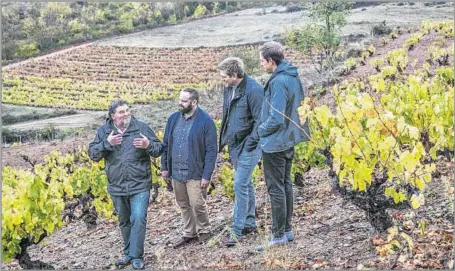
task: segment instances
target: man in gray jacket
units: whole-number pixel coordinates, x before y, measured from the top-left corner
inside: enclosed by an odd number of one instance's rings
[[[144,269],[143,257],[146,226],[147,209],[149,202],[151,183],[151,165],[150,156],[157,157],[163,153],[163,146],[149,125],[131,116],[128,104],[122,100],[116,100],[109,107],[109,117],[105,124],[98,128],[95,139],[89,145],[89,155],[95,162],[105,158],[105,169],[108,180],[108,190],[118,216],[119,224],[124,244],[124,256],[116,262],[116,266],[124,266],[132,263],[133,269]]]
[[[309,133],[308,122],[301,126],[297,110],[304,98],[304,92],[297,68],[288,62],[284,60],[284,47],[278,42],[267,42],[260,49],[260,59],[261,67],[268,73],[272,74],[265,86],[265,96],[262,111],[262,120],[258,129],[259,143],[262,151],[265,179],[272,206],[272,237],[266,246],[262,246],[257,249],[262,250],[267,246],[283,245],[295,238],[292,232],[291,220],[293,213],[293,196],[290,172],[294,153],[294,146],[300,142],[309,140]]]

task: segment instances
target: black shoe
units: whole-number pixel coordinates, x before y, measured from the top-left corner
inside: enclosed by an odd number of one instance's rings
[[[115,266],[119,267],[120,266],[125,266],[131,263],[131,258],[127,256],[125,256],[119,259],[115,262]]]
[[[231,234],[223,240],[223,244],[227,247],[232,247],[238,244],[242,237],[234,235],[235,234]]]
[[[200,233],[198,239],[199,244],[201,244],[205,242],[211,238],[211,234],[209,233]]]
[[[250,233],[258,231],[257,230],[257,226],[253,226],[255,227],[246,227],[242,230],[242,234],[245,235]]]
[[[140,269],[144,269],[145,267],[144,263],[143,263],[142,259],[134,259],[131,261],[133,269],[137,270]]]
[[[174,244],[173,247],[175,249],[183,246],[187,244],[197,240],[199,238],[197,237],[182,237],[179,241]]]

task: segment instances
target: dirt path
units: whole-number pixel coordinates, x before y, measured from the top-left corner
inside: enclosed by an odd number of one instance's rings
[[[270,205],[263,180],[258,182],[256,199],[258,208],[257,221],[261,231],[248,236],[241,245],[230,249],[224,247],[218,242],[230,225],[232,202],[223,195],[222,188],[218,187],[214,195],[209,196],[208,203],[214,234],[213,241],[206,244],[193,245],[177,250],[171,248],[172,242],[176,241],[181,225],[181,219],[171,195],[162,189],[158,202],[149,206],[145,255],[144,259],[149,269],[356,269],[361,265],[375,269],[390,269],[390,262],[379,260],[377,252],[371,242],[371,226],[367,223],[365,214],[331,193],[326,170],[313,169],[304,176],[305,186],[294,190],[295,204],[293,222],[296,239],[292,244],[260,253],[255,252],[253,248],[265,241],[270,223]],[[89,231],[82,222],[71,223],[37,245],[30,247],[29,252],[33,259],[43,260],[58,269],[115,269],[113,263],[121,254],[121,241],[118,226],[113,222],[100,220],[98,227]],[[428,222],[427,235],[421,239],[416,239],[416,243],[423,253],[420,259],[410,259],[409,265],[400,264],[403,269],[428,268],[433,267],[422,263],[433,261],[442,268],[450,267],[449,259],[453,259],[453,191],[451,199],[447,197],[445,183],[436,178],[429,186],[426,203],[418,214]],[[13,148],[2,149],[2,164],[20,163],[20,154],[33,154],[41,160],[50,150],[68,151],[91,140],[92,136],[36,145],[24,145]],[[423,4],[417,3],[413,6],[400,7],[395,4],[386,4],[375,7],[367,7],[366,11],[381,7],[385,13],[398,19],[395,23],[412,22],[416,23],[424,19],[417,11],[422,11]],[[170,100],[161,107],[143,108],[138,113],[161,122],[169,111],[175,110],[175,104]],[[428,7],[428,18],[440,20],[447,18],[448,8]],[[366,21],[349,19],[365,29],[372,22],[385,19],[379,15],[369,14],[372,18],[362,17]],[[453,163],[446,168],[451,168],[448,179],[453,180]],[[405,16],[401,13],[405,8],[409,8],[409,16]],[[17,262],[13,262],[8,268],[17,268]],[[221,103],[214,100],[213,105]],[[450,9],[450,18],[454,17]]]
[[[40,129],[48,127],[51,125],[57,128],[73,128],[86,127],[93,124],[99,123],[101,118],[105,115],[105,112],[98,112],[94,111],[94,112],[85,113],[59,117],[42,120],[26,122],[5,126],[2,127],[5,129],[18,130],[22,130]]]
[[[287,27],[300,25],[309,14],[306,10],[290,13],[279,13],[285,10],[284,6],[277,5],[265,9],[266,13],[262,15],[263,9],[259,8],[249,9],[214,17],[189,22],[172,26],[167,26],[111,38],[106,38],[95,42],[91,42],[61,50],[42,56],[15,63],[2,67],[3,71],[38,59],[65,53],[71,50],[91,45],[127,46],[152,47],[191,47],[206,46],[206,47],[231,45],[258,42],[271,39],[283,33]],[[384,21],[391,26],[402,26],[402,27],[419,25],[422,20],[454,20],[453,9],[454,3],[449,2],[439,5],[425,6],[425,3],[415,3],[411,5],[404,3],[386,3],[375,6],[371,6],[353,9],[348,16],[348,25],[343,28],[344,35],[364,33],[368,35],[372,27]]]

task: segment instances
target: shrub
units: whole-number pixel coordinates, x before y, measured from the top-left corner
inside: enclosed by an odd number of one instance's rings
[[[290,13],[293,12],[297,12],[302,10],[302,7],[298,4],[292,3],[288,3],[286,6],[286,12]]]
[[[250,75],[254,75],[260,73],[259,66],[260,64],[258,52],[256,48],[252,47],[248,48],[249,47],[234,47],[230,53],[222,57],[219,62],[228,57],[239,57],[244,62],[245,68],[245,72]]]
[[[194,12],[193,17],[198,18],[203,16],[207,14],[208,10],[207,9],[204,5],[199,4]]]
[[[15,56],[20,57],[30,57],[40,53],[40,51],[36,42],[26,43],[27,42],[22,42],[18,47],[16,50],[15,55]]]
[[[386,21],[383,21],[378,25],[373,26],[372,30],[371,31],[371,35],[373,36],[377,36],[388,35],[392,32],[392,28],[386,25]]]

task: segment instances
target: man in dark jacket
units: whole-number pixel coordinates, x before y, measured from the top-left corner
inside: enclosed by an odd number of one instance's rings
[[[177,203],[181,209],[183,221],[183,235],[181,239],[173,245],[175,249],[196,240],[203,242],[210,238],[210,223],[208,217],[206,202],[207,190],[215,166],[217,153],[217,136],[215,124],[208,114],[198,107],[199,95],[195,89],[189,88],[185,88],[180,92],[179,103],[179,111],[172,114],[168,119],[163,140],[164,150],[161,160],[162,172],[163,179],[170,185],[172,183]]]
[[[272,74],[265,86],[265,96],[262,111],[262,119],[258,131],[262,151],[265,179],[272,206],[272,237],[266,246],[262,246],[257,249],[261,250],[268,246],[283,245],[295,238],[292,232],[291,220],[293,213],[293,196],[290,172],[294,153],[294,146],[300,142],[309,140],[309,133],[308,122],[301,126],[297,109],[304,98],[304,93],[297,68],[288,62],[284,60],[284,50],[282,44],[275,42],[267,42],[260,49],[260,59],[261,67],[268,73]]]
[[[255,213],[255,193],[252,178],[253,171],[261,156],[257,138],[253,137],[257,132],[260,120],[263,97],[263,88],[254,80],[244,72],[244,66],[243,62],[240,58],[230,57],[222,61],[219,66],[220,74],[225,87],[224,92],[223,115],[221,125],[219,150],[221,151],[227,144],[230,157],[235,169],[234,182],[234,190],[235,198],[232,229],[230,235],[223,243],[227,246],[233,246],[241,239],[243,235],[256,230]]]
[[[143,262],[144,244],[146,228],[146,221],[151,185],[151,165],[150,156],[157,157],[163,152],[163,147],[153,131],[147,124],[131,116],[128,104],[122,100],[117,100],[109,106],[109,117],[105,124],[98,128],[95,139],[89,145],[89,156],[95,161],[105,160],[105,169],[108,180],[108,190],[118,216],[120,229],[122,234],[124,245],[124,257],[115,262],[117,266],[124,266],[132,263],[133,269],[141,269],[145,267]]]

